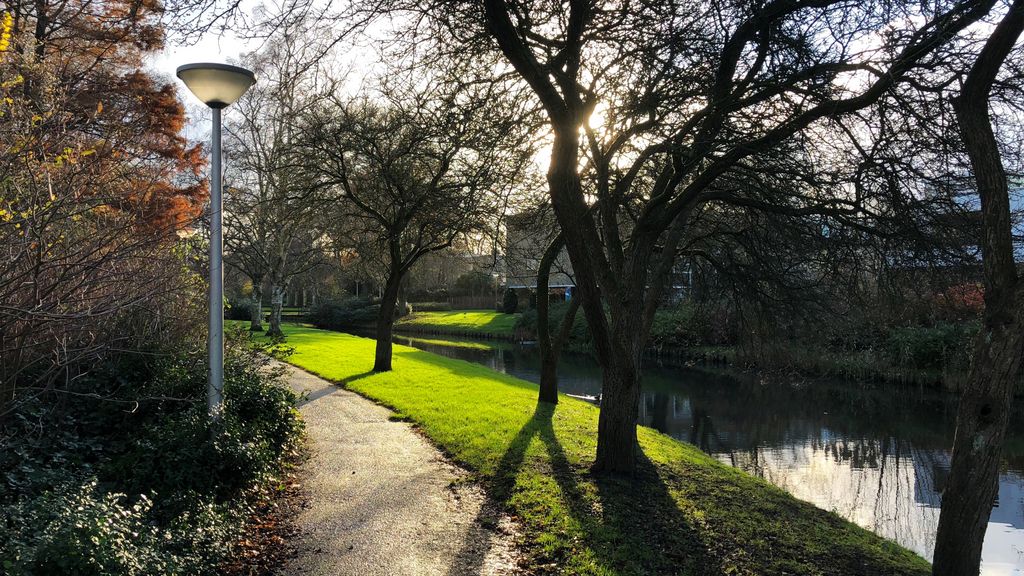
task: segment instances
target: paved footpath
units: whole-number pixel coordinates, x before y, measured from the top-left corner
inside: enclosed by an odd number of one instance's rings
[[[285,575],[377,576],[392,575],[493,576],[515,574],[515,524],[494,511],[477,485],[464,481],[467,473],[451,464],[407,423],[389,421],[390,411],[364,398],[296,368],[287,365],[289,384],[298,392],[308,394],[300,406],[310,440],[312,456],[304,466],[304,480],[308,505],[298,514],[297,556],[282,569]]]

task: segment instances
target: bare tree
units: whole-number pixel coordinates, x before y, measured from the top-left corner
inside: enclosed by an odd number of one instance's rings
[[[788,195],[766,195],[763,190],[731,188],[721,178],[757,165],[754,161],[783,145],[813,144],[800,137],[871,105],[904,79],[927,55],[987,13],[991,1],[952,2],[926,8],[917,3],[879,2],[857,3],[781,0],[760,4],[638,2],[612,5],[584,0],[560,2],[512,2],[508,1],[409,3],[394,0],[387,8],[422,16],[408,38],[433,41],[438,53],[501,53],[506,65],[491,76],[512,75],[528,85],[547,116],[554,137],[548,176],[550,198],[563,232],[604,380],[595,469],[628,473],[634,468],[641,355],[667,278],[695,211],[708,203],[733,204],[750,211],[779,211],[853,218],[869,209],[866,201],[843,186],[825,189],[809,186],[787,186]],[[875,32],[885,25],[893,31],[881,37]]]
[[[989,114],[989,100],[1000,70],[1024,30],[1024,1],[1016,0],[989,37],[966,77],[954,105],[964,146],[969,157],[981,202],[981,249],[984,274],[985,306],[982,328],[977,341],[969,377],[961,392],[949,479],[943,494],[932,572],[937,576],[961,576],[979,573],[982,546],[992,506],[998,491],[998,479],[1002,449],[1015,387],[1019,383],[1024,355],[1024,332],[1021,319],[1024,314],[1024,290],[1015,261],[1007,176]]]
[[[279,38],[269,42],[260,52],[250,55],[246,63],[260,76],[260,81],[232,108],[238,121],[228,121],[227,150],[232,159],[231,183],[226,204],[226,243],[230,251],[227,261],[249,277],[253,285],[254,305],[250,329],[260,329],[262,292],[264,281],[270,285],[272,307],[268,334],[279,337],[283,299],[292,279],[316,266],[322,253],[318,223],[324,203],[312,176],[306,172],[298,118],[315,104],[321,95],[333,90],[333,83],[321,74],[320,61],[322,52],[311,31],[297,22]]]
[[[206,190],[197,177],[203,163],[201,151],[178,134],[186,119],[173,87],[139,71],[148,51],[160,48],[159,14],[149,3],[129,11],[124,3],[52,2],[8,2],[0,16],[0,99],[5,103],[0,136],[7,144],[0,153],[0,296],[0,405],[36,394],[18,387],[27,382],[34,391],[70,384],[102,360],[118,352],[142,350],[190,327],[196,308],[191,303],[200,287],[194,275],[183,274],[184,248],[176,233],[187,229],[198,215]]]
[[[399,89],[385,82],[378,100],[364,97],[347,100],[336,99],[305,119],[314,170],[319,173],[321,184],[336,191],[341,218],[352,224],[347,235],[362,257],[381,254],[386,272],[376,332],[377,345],[374,371],[388,371],[392,368],[391,333],[400,287],[407,272],[423,255],[448,248],[459,235],[478,231],[491,209],[490,200],[498,190],[509,187],[526,158],[514,115],[517,107],[504,100],[493,85],[462,85],[448,77],[429,81],[418,89]],[[507,108],[494,106],[497,101]]]

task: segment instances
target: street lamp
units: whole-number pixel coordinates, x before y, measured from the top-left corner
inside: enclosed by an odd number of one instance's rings
[[[221,416],[223,401],[223,247],[222,224],[222,187],[223,173],[221,163],[221,110],[233,103],[245,93],[256,81],[254,73],[246,69],[225,64],[207,63],[194,63],[177,67],[177,75],[191,92],[212,109],[213,122],[211,156],[210,239],[209,246],[210,258],[209,320],[208,351],[210,365],[208,379],[208,407],[211,418],[217,419]]]

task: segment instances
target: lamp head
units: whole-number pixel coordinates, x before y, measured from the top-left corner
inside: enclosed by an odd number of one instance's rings
[[[211,108],[223,108],[237,101],[256,81],[254,73],[241,67],[215,63],[194,63],[184,65],[177,68],[177,75],[192,93]]]

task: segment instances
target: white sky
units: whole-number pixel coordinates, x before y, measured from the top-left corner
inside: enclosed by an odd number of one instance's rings
[[[147,70],[154,75],[179,86],[179,95],[186,107],[190,122],[185,130],[186,136],[193,139],[204,140],[209,136],[209,110],[192,95],[175,76],[176,68],[184,64],[199,62],[228,63],[237,64],[244,53],[259,50],[266,39],[248,39],[229,30],[223,31],[215,26],[211,31],[192,44],[183,44],[182,38],[169,33],[163,50],[148,59]],[[357,73],[349,75],[340,70],[339,75],[347,77],[346,88],[356,92],[362,78],[369,74],[380,71],[373,68],[380,60],[369,44],[358,45],[346,44],[343,57],[336,63],[347,71]],[[260,7],[260,0],[242,0],[240,9],[251,15]],[[224,111],[228,115],[232,112],[230,107]]]

